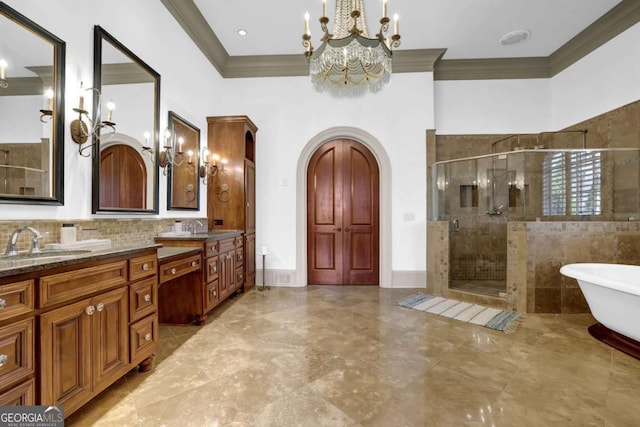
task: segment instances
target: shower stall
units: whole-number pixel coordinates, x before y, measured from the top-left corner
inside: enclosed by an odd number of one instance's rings
[[[553,221],[560,222],[591,221],[634,221],[640,219],[640,148],[613,148],[591,149],[581,148],[547,149],[537,143],[523,149],[519,141],[511,150],[436,162],[431,167],[431,184],[430,216],[432,221],[448,221],[448,289],[500,299],[507,298],[508,246],[513,245],[508,236],[509,224],[516,222],[524,223]],[[516,247],[511,254],[522,250]]]

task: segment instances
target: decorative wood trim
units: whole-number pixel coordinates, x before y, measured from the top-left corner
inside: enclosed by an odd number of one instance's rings
[[[564,45],[547,57],[498,58],[476,59],[440,60],[447,49],[431,49],[399,50],[394,52],[394,73],[435,71],[434,80],[470,80],[551,78],[640,21],[640,3],[636,0],[624,0]],[[192,0],[160,0],[223,78],[283,77],[308,75],[308,67],[303,54],[293,55],[230,56]]]
[[[437,63],[434,75],[434,80],[475,80],[498,79],[517,79],[550,78],[550,73],[547,58],[508,58],[474,59],[444,60]]]

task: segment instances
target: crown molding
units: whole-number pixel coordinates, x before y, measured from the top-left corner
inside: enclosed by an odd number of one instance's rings
[[[445,60],[441,59],[447,49],[423,49],[394,51],[393,73],[415,72],[434,72],[434,80],[528,79],[535,78],[550,78],[562,71],[624,31],[640,21],[640,0],[622,0],[620,3],[548,57],[499,58],[479,59],[461,59]],[[230,56],[225,49],[195,4],[192,0],[160,0],[223,78],[308,76],[308,67],[303,54],[295,55]]]

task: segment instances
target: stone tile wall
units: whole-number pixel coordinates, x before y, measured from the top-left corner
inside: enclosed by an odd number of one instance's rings
[[[114,246],[145,244],[153,243],[156,235],[160,232],[169,230],[177,218],[163,219],[133,219],[104,219],[82,220],[66,220],[62,221],[48,220],[8,220],[0,221],[0,254],[5,252],[6,244],[12,232],[16,229],[23,226],[31,226],[37,229],[42,233],[48,233],[44,238],[41,244],[42,248],[46,243],[56,243],[60,241],[60,228],[63,223],[73,223],[77,227],[77,240],[84,240],[88,238],[111,239]],[[22,233],[19,239],[19,250],[26,250],[30,248],[31,233]],[[195,218],[183,218],[182,222],[187,223]],[[206,218],[197,218],[206,226],[207,222]]]

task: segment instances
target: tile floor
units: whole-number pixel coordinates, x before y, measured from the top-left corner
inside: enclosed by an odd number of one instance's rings
[[[510,335],[400,307],[394,302],[420,290],[392,290],[373,287],[313,287],[304,288],[276,288],[264,293],[255,291],[233,298],[216,309],[203,327],[161,326],[160,348],[153,371],[142,374],[132,372],[67,420],[68,426],[376,426],[640,426],[640,362],[591,338],[586,329],[594,320],[588,315],[528,315],[518,332]]]

